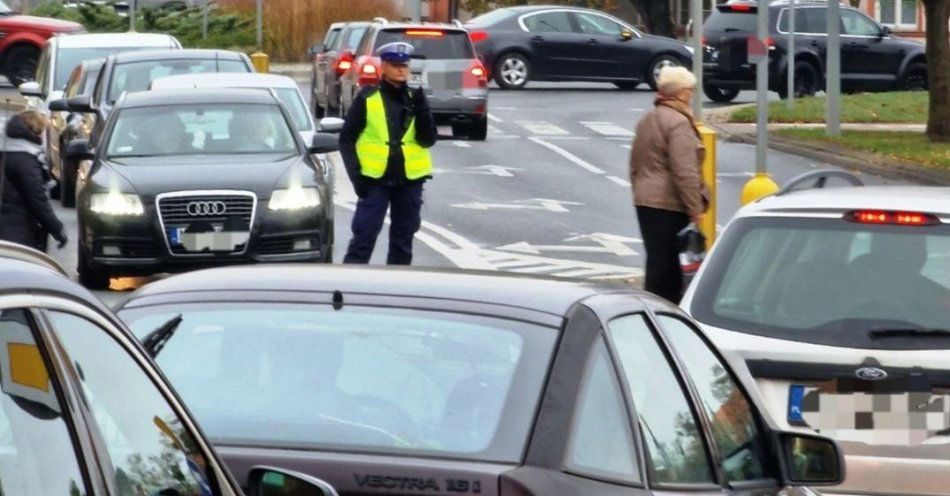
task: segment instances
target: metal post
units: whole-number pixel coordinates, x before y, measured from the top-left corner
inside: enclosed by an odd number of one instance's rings
[[[768,53],[767,49],[765,56],[758,61],[756,69],[757,115],[756,174],[765,174],[767,169],[768,121]],[[764,44],[769,34],[768,24],[769,12],[769,2],[760,1],[757,11],[757,39]]]
[[[136,6],[137,0],[129,0],[128,4],[129,8],[128,14],[129,18],[129,28],[130,32],[135,32],[136,28]]]
[[[256,0],[256,38],[257,48],[259,52],[263,52],[263,0]]]
[[[789,110],[794,109],[795,94],[794,93],[795,69],[795,54],[796,20],[796,0],[789,0],[789,7],[788,12],[789,18],[788,29],[787,60],[788,58],[787,81],[787,87],[788,91],[786,101],[786,105]]]
[[[415,0],[416,4],[416,10],[415,8],[414,18],[415,22],[422,22],[423,2],[425,0]]]
[[[210,4],[211,0],[205,0],[202,16],[202,39],[207,39],[208,35],[208,30],[209,12]]]
[[[691,45],[693,49],[692,59],[693,73],[697,81],[697,88],[693,95],[692,104],[693,115],[700,120],[702,119],[703,81],[703,52],[704,48],[702,43],[703,31],[703,0],[691,0],[690,9],[691,24],[692,28],[691,39]]]
[[[840,105],[841,90],[840,81],[841,70],[840,59],[840,28],[841,22],[839,0],[829,0],[828,4],[827,35],[828,33],[826,64],[826,135],[831,136],[840,136],[840,120],[841,116]]]

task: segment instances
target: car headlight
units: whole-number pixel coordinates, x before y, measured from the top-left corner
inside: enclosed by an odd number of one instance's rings
[[[95,213],[103,215],[118,216],[140,216],[145,212],[140,198],[134,194],[126,194],[113,191],[106,193],[96,193],[91,195],[90,200],[90,210]]]
[[[283,189],[278,189],[273,191],[269,202],[268,208],[273,211],[290,210],[298,210],[320,206],[320,196],[317,188],[309,187],[298,187]]]

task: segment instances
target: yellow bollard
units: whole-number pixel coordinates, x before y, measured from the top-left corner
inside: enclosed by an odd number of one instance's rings
[[[700,226],[698,226],[706,239],[706,246],[707,250],[711,248],[716,237],[717,232],[717,183],[716,179],[717,171],[717,136],[715,131],[711,128],[699,122],[698,127],[706,151],[705,158],[702,168],[703,179],[708,188],[709,194],[709,207],[704,215]]]
[[[743,206],[762,198],[773,194],[779,191],[779,185],[766,173],[762,172],[758,172],[755,176],[746,183],[742,190],[740,202]]]
[[[258,51],[250,55],[251,60],[253,65],[255,69],[258,73],[269,73],[269,56],[261,51]]]

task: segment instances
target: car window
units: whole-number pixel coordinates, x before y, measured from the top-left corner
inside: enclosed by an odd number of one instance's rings
[[[51,376],[44,357],[35,340],[33,321],[27,311],[22,309],[0,309],[0,424],[0,495],[82,495],[87,493],[66,416],[59,398],[59,386]]]
[[[557,334],[555,330],[503,319],[409,309],[376,309],[349,305],[339,310],[313,305],[252,303],[232,304],[215,303],[154,307],[122,315],[140,339],[180,313],[182,322],[156,359],[213,441],[248,445],[386,452],[508,462],[520,460],[532,421]]]
[[[77,66],[72,72],[69,78],[64,91],[64,98],[70,98],[76,96],[81,87],[83,72],[81,66]]]
[[[582,475],[634,483],[641,482],[633,439],[631,423],[618,381],[603,340],[599,339],[596,345],[581,387],[573,420],[565,465],[568,470]]]
[[[610,321],[608,331],[615,348],[639,418],[640,428],[650,461],[649,468],[651,480],[659,484],[714,483],[712,471],[702,437],[701,429],[684,391],[666,355],[642,315],[629,315]]]
[[[67,313],[51,311],[49,315],[56,335],[81,381],[84,400],[94,416],[115,472],[115,485],[120,496],[138,496],[144,494],[175,494],[181,496],[210,496],[211,490],[207,473],[207,461],[198,447],[194,438],[160,392],[129,353],[103,329],[86,319]]]
[[[618,23],[603,16],[589,13],[577,12],[575,15],[579,25],[580,32],[585,34],[611,36],[620,37],[622,33],[629,30]]]
[[[277,105],[258,104],[202,104],[198,105],[175,105],[124,109],[120,111],[109,139],[107,153],[110,158],[151,157],[177,155],[256,154],[289,154],[297,152],[296,143],[289,125]]]
[[[275,92],[279,100],[288,110],[296,126],[299,131],[309,131],[312,129],[307,108],[298,89],[292,88],[277,88]]]
[[[526,28],[532,32],[554,32],[569,33],[574,31],[569,18],[569,13],[565,11],[542,12],[544,13],[530,15],[523,18],[523,22]]]
[[[54,79],[54,90],[62,90],[65,86],[70,72],[84,61],[106,57],[115,53],[148,50],[155,50],[157,47],[128,47],[120,46],[118,47],[71,48],[60,49],[57,54],[56,65]]]
[[[243,61],[237,60],[191,59],[177,59],[175,60],[157,60],[116,64],[114,69],[109,91],[109,101],[114,103],[123,92],[134,92],[148,90],[151,84],[155,79],[172,75],[229,72],[251,72]]]
[[[720,240],[722,246],[706,261],[707,270],[697,284],[697,296],[690,311],[699,321],[737,331],[811,342],[858,347],[924,346],[924,342],[903,343],[899,340],[876,340],[868,333],[875,328],[950,329],[950,225],[906,226],[864,224],[834,219],[792,218],[748,218],[737,221]]]
[[[748,12],[740,11],[736,12],[730,11],[713,10],[705,22],[703,26],[704,31],[717,32],[733,31],[746,33],[749,32],[756,32],[757,28],[757,14],[753,11]]]
[[[44,96],[48,90],[50,65],[51,63],[50,46],[48,43],[43,49],[37,65],[35,78],[39,86],[41,92]]]
[[[367,33],[369,28],[362,26],[360,27],[355,27],[347,32],[340,48],[342,50],[346,50],[356,52],[357,47],[362,48],[365,43],[362,41]],[[358,53],[362,53],[361,49]]]
[[[846,9],[841,11],[842,20],[844,25],[844,29],[843,34],[848,35],[858,36],[877,37],[881,31],[877,24],[859,12]]]
[[[805,8],[796,14],[801,16],[796,21],[796,32],[810,34],[823,34],[827,32],[827,10],[824,8]]]
[[[83,75],[81,83],[82,90],[80,95],[91,95],[93,92],[99,75],[101,70],[101,66],[96,66],[88,69]]]
[[[374,51],[383,45],[394,42],[403,42],[411,44],[414,48],[414,55],[423,56],[428,60],[461,59],[473,59],[475,56],[467,33],[462,31],[434,28],[430,29],[390,29],[381,31],[376,38]]]
[[[705,415],[723,461],[723,471],[728,482],[734,482],[765,479],[766,475],[762,462],[766,457],[765,442],[748,399],[736,383],[725,366],[698,334],[696,329],[679,318],[660,314],[657,318],[676,352],[683,362],[684,369],[695,386],[701,400],[701,410]]]
[[[325,50],[335,50],[337,47],[340,39],[340,35],[342,28],[338,27],[330,29],[325,37],[323,42]]]

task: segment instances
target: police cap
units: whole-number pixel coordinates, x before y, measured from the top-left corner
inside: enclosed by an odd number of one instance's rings
[[[382,61],[389,62],[401,63],[405,64],[409,62],[414,50],[413,46],[411,44],[403,42],[391,42],[383,45],[376,50],[376,55],[379,56]]]

